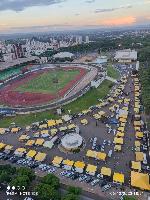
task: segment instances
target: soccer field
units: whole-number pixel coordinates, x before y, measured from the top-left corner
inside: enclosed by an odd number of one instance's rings
[[[63,70],[53,71],[52,70],[44,72],[38,76],[27,82],[22,85],[21,85],[15,89],[15,91],[22,92],[42,93],[47,93],[54,94],[56,93],[65,87],[68,83],[76,78],[76,76],[80,74],[80,71],[76,69],[68,71]]]

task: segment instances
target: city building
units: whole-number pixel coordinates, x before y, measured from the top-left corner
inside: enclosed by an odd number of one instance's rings
[[[74,56],[75,55],[69,52],[61,52],[56,54],[52,57],[55,59],[61,59],[68,58],[72,59]]]
[[[18,43],[19,44],[13,44],[12,47],[12,51],[15,55],[15,57],[16,59],[24,57],[24,53],[22,45]]]
[[[86,36],[85,39],[85,43],[89,43],[89,36]]]
[[[122,63],[129,63],[133,61],[136,61],[137,59],[137,51],[128,49],[124,49],[126,50],[121,50],[117,51],[115,56],[114,59],[119,62]]]

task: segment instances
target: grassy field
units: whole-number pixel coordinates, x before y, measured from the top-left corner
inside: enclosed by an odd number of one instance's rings
[[[69,109],[73,113],[79,112],[97,103],[98,103],[98,99],[101,98],[101,99],[105,97],[108,93],[112,86],[113,85],[111,81],[106,80],[96,89],[92,89],[83,96],[78,99],[75,101],[63,107],[64,108],[66,113],[67,113]],[[51,118],[55,119],[60,118],[56,115],[52,113],[54,112],[50,111],[45,111],[47,112],[36,113],[38,114],[21,115],[13,117],[8,117],[2,120],[0,120],[0,127],[7,127],[11,124],[10,123],[14,122],[18,125],[20,126],[24,126],[29,125],[34,122],[39,121],[46,119],[51,119]]]
[[[79,98],[75,101],[65,106],[64,107],[65,110],[68,111],[66,110],[71,110],[71,113],[74,113],[82,111],[84,109],[86,109],[90,107],[90,106],[95,104],[98,103],[98,99],[101,99],[105,97],[108,93],[110,89],[113,85],[113,83],[112,82],[108,80],[104,80],[102,84],[96,89],[94,88],[89,91],[83,96]]]
[[[60,70],[58,71],[51,71],[45,72],[35,78],[20,86],[15,89],[16,91],[23,92],[30,92],[34,93],[38,92],[43,93],[49,93],[53,94],[64,88],[67,84],[68,83],[72,80],[80,73],[79,70],[75,70],[67,71]]]
[[[117,79],[121,76],[120,75],[118,71],[110,65],[107,67],[107,75],[112,78]]]

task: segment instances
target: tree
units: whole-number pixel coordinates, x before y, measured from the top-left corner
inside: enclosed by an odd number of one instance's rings
[[[26,188],[28,188],[30,184],[30,180],[28,176],[22,175],[24,176],[18,176],[11,181],[10,184],[12,186],[18,187],[19,185],[21,191],[22,189],[23,191],[24,186]]]
[[[11,177],[7,172],[3,171],[2,172],[0,175],[0,183],[9,183],[11,181]]]
[[[60,200],[60,193],[54,188],[50,185],[43,183],[41,183],[37,185],[35,189],[36,192],[38,192],[38,199],[41,200]]]
[[[123,199],[124,200],[136,200],[136,198],[131,196],[132,197],[128,196],[124,196]]]
[[[24,175],[28,177],[30,180],[31,181],[35,178],[35,174],[34,174],[33,170],[30,169],[25,167],[22,167],[17,170],[17,174],[20,176],[24,176]]]
[[[68,188],[68,192],[69,194],[80,195],[82,191],[83,190],[79,187],[77,187],[69,186]]]
[[[43,177],[41,182],[45,184],[47,184],[54,188],[54,189],[58,189],[60,185],[59,178],[52,174],[49,174]]]
[[[78,200],[79,199],[77,195],[71,194],[69,194],[69,193],[65,195],[63,199],[64,200]]]

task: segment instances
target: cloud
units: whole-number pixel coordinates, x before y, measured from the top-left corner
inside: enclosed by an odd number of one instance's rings
[[[94,0],[86,0],[85,3],[94,3],[96,1]]]
[[[116,18],[104,20],[101,24],[101,25],[112,26],[118,26],[127,25],[131,25],[135,23],[136,23],[136,18],[132,16],[126,16],[128,17]]]
[[[107,12],[111,12],[122,9],[128,9],[133,7],[133,6],[129,4],[129,5],[122,6],[118,7],[111,8],[101,9],[97,9],[96,8],[95,13],[102,13]]]
[[[23,10],[28,7],[39,6],[46,6],[56,4],[58,4],[67,0],[0,0],[0,11],[7,10],[11,10],[16,11],[18,12]]]

